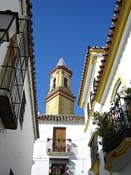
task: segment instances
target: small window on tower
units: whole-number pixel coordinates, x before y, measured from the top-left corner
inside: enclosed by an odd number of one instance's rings
[[[67,78],[64,78],[64,87],[67,88],[68,87],[67,84],[68,81]]]
[[[53,81],[53,88],[57,87],[56,86],[56,78],[54,78]]]

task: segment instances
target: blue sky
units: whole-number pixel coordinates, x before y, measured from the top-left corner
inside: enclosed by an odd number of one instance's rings
[[[45,114],[45,99],[49,90],[49,86],[50,80],[49,73],[56,65],[61,57],[63,57],[67,67],[73,71],[72,84],[72,91],[76,97],[75,108],[75,114],[82,115],[83,111],[77,104],[78,100],[78,96],[82,74],[85,59],[86,51],[89,46],[105,46],[108,32],[111,24],[111,20],[113,16],[113,12],[115,7],[116,0],[32,0],[33,8],[33,27],[34,43],[34,47],[36,63],[36,74],[37,92],[38,110],[41,114]]]

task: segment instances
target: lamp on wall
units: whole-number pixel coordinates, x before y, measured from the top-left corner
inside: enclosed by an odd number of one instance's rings
[[[0,43],[3,43],[5,41],[9,41],[12,36],[17,33],[19,33],[19,25],[18,18],[18,14],[17,12],[13,12],[9,10],[5,11],[0,11]]]

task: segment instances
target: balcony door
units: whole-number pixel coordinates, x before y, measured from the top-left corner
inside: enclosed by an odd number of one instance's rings
[[[53,131],[53,142],[54,140],[53,144],[53,148],[55,152],[65,152],[66,150],[66,128],[61,128],[55,127]]]
[[[66,171],[66,164],[52,164],[51,169],[51,175],[64,175],[64,174]]]

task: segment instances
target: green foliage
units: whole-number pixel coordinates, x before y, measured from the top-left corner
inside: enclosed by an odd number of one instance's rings
[[[93,124],[96,124],[97,126],[96,130],[96,134],[102,138],[102,142],[101,143],[103,146],[103,150],[108,153],[109,152],[115,148],[119,145],[123,138],[123,134],[129,126],[129,125],[131,121],[131,89],[129,86],[128,88],[124,88],[120,95],[119,93],[118,95],[119,99],[122,98],[124,98],[126,106],[128,113],[126,113],[126,115],[128,114],[127,118],[124,117],[124,112],[123,115],[119,113],[121,111],[117,111],[119,114],[121,118],[121,120],[116,121],[114,118],[113,110],[112,110],[115,106],[110,109],[110,112],[106,113],[107,112],[94,112],[93,119]]]
[[[128,116],[131,122],[131,88],[127,87],[129,88],[124,89],[124,98],[128,112]]]
[[[97,126],[96,130],[96,134],[101,137],[102,137],[102,141],[101,143],[103,146],[103,148],[105,152],[109,152],[112,146],[116,146],[115,145],[117,138],[117,134],[116,130],[114,126],[113,120],[108,120],[107,116],[106,118],[107,114],[105,111],[104,113],[100,112],[94,112],[93,123],[94,124],[98,125]],[[109,118],[109,113],[108,116]]]
[[[131,88],[129,87],[124,90],[125,96],[126,97],[131,97]]]

